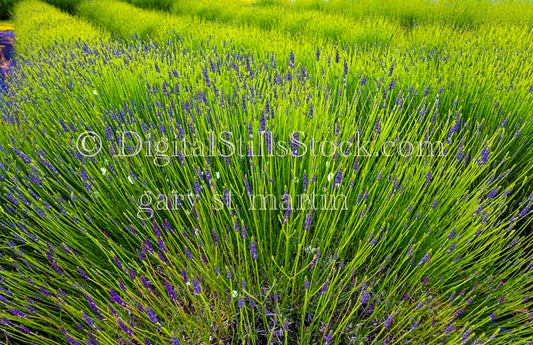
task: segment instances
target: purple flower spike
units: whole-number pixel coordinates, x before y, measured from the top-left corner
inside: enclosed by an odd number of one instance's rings
[[[253,241],[252,241],[250,246],[252,257],[254,260],[257,259],[256,246],[255,242]]]

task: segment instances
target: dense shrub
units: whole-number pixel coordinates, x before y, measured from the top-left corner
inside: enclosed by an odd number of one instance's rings
[[[329,0],[325,1],[305,0],[257,0],[258,4],[270,6],[281,6],[290,10],[299,11],[317,10],[325,13],[336,14],[355,19],[371,16],[382,16],[399,20],[406,25],[412,25],[416,23],[433,23],[450,24],[455,26],[466,27],[476,26],[484,24],[522,24],[533,25],[533,5],[530,1],[512,0],[495,1],[475,0],[444,0],[440,1],[422,0]],[[187,0],[177,0],[178,3]]]
[[[59,45],[66,46],[73,45],[77,42],[81,41],[86,42],[98,41],[109,36],[107,33],[94,27],[86,22],[62,12],[51,6],[40,1],[26,0],[19,3],[16,7],[14,12],[15,16],[15,24],[17,41],[16,42],[17,52],[22,55],[34,54],[42,48],[48,48]]]
[[[107,0],[82,3],[78,13],[120,38],[117,42],[80,19],[33,0],[23,1],[17,8],[16,25],[22,29],[17,46],[25,48],[9,75],[9,92],[0,96],[0,320],[5,337],[22,343],[97,344],[432,344],[526,344],[533,340],[530,330],[531,236],[527,231],[533,206],[532,169],[533,107],[531,32],[522,26],[481,26],[473,31],[461,31],[449,26],[423,25],[398,34],[399,39],[380,46],[370,30],[367,45],[340,47],[329,40],[309,40],[251,26],[206,22],[187,16],[143,10],[124,3]],[[429,142],[437,146],[408,154],[405,143]],[[256,196],[269,198],[264,208]],[[314,196],[319,203],[303,202]]]

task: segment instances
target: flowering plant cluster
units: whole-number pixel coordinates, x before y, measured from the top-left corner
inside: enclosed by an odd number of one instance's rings
[[[74,17],[37,0],[23,0],[16,7],[17,59],[7,76],[8,88],[0,97],[0,325],[8,343],[64,344],[527,344],[533,341],[531,300],[532,234],[528,231],[533,204],[532,171],[533,105],[532,52],[525,37],[532,37],[528,27],[480,27],[474,34],[428,24],[396,46],[377,43],[350,46],[324,40],[309,42],[292,37],[286,45],[276,45],[278,31],[256,45],[249,38],[235,41],[223,38],[259,28],[207,23],[193,32],[194,19],[183,19],[180,33],[169,24],[179,22],[180,16],[144,10],[115,0],[81,2]],[[183,154],[196,142],[225,136],[228,132],[245,139],[245,155]],[[387,142],[440,142],[443,150],[422,155],[379,156],[375,149]],[[139,154],[138,143],[152,147],[165,136],[190,147],[172,146],[172,158],[165,165],[153,164],[153,155]],[[317,194],[341,198],[350,208],[317,208],[292,201]],[[304,150],[302,132],[317,145],[327,142],[335,146],[334,155],[300,155]],[[262,142],[286,142],[290,155],[253,154]],[[249,207],[257,195],[276,195],[283,207]],[[430,38],[450,34],[455,40],[442,47],[421,44],[425,31]],[[151,190],[151,217],[138,217],[138,199]],[[356,137],[371,143],[368,156],[350,154]],[[488,46],[487,32],[518,33],[513,41],[501,34]],[[119,15],[130,9],[141,18],[135,23]],[[124,141],[124,133],[135,133],[137,140]],[[93,152],[98,137],[107,143]]]

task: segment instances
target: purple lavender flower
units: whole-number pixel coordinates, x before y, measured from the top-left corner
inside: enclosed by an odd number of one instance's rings
[[[306,218],[306,220],[304,226],[304,230],[309,230],[310,226],[312,222],[313,216],[313,210],[310,210]]]
[[[194,291],[196,294],[200,294],[202,290],[202,289],[199,283],[199,279],[198,278],[196,279],[192,279],[192,283],[194,287]]]
[[[121,328],[127,333],[128,337],[132,337],[133,335],[133,333],[126,324],[123,323],[121,319],[118,319],[118,323]]]
[[[121,269],[123,269],[122,265],[119,259],[116,255],[114,255],[114,259],[117,264],[117,266]]]
[[[123,301],[116,293],[113,289],[114,288],[110,288],[111,301],[114,303],[116,303],[124,306],[126,305]]]
[[[390,327],[394,318],[393,314],[389,314],[385,322],[384,323],[384,328],[387,329]]]
[[[453,228],[447,238],[449,240],[451,240],[455,234],[455,228]]]
[[[454,249],[456,245],[454,242],[447,251],[447,254],[451,253]]]
[[[160,231],[159,230],[158,226],[155,220],[154,219],[153,224],[154,231],[157,237],[160,237],[161,235]]]
[[[98,330],[98,328],[95,324],[94,322],[87,314],[83,313],[82,314],[82,315],[85,320],[94,330]]]
[[[361,300],[361,304],[366,305],[370,300],[370,296],[366,290],[364,290],[362,291]]]
[[[461,335],[462,339],[462,344],[467,344],[469,342],[470,336],[472,332],[469,328],[468,330]]]
[[[454,315],[454,318],[458,318],[466,309],[466,307],[463,307],[459,309],[459,311],[458,309]]]
[[[254,260],[257,259],[256,246],[255,241],[254,243],[253,239],[250,245],[250,246],[252,257]]]
[[[335,188],[339,188],[339,187],[342,183],[344,179],[344,176],[342,171],[341,168],[339,168],[336,176],[334,186]]]
[[[343,78],[345,79],[348,73],[348,64],[346,60],[344,60],[344,65]],[[366,83],[366,77],[363,78],[364,82],[363,84],[363,80],[361,85],[365,85]]]
[[[241,227],[241,235],[242,239],[246,240],[244,239],[246,239],[246,234],[245,229],[246,231],[246,226],[243,224]]]
[[[218,240],[217,235],[214,229],[213,228],[212,235],[215,247],[216,246],[218,245]]]
[[[420,323],[421,322],[417,320],[416,322],[412,324],[410,330],[412,331],[416,329]]]
[[[122,281],[121,278],[118,278],[119,284],[121,288],[124,292],[127,292],[127,290]]]
[[[152,292],[152,290],[149,284],[144,276],[141,276],[141,281],[144,287],[150,292]]]
[[[82,269],[78,267],[77,270],[80,274],[81,275],[86,279],[90,279],[89,278],[86,274]]]
[[[65,337],[69,342],[70,343],[73,345],[79,345],[79,343],[73,338],[68,335],[64,329],[61,329],[61,330],[63,333]]]
[[[427,252],[418,264],[418,266],[420,266],[427,262],[428,261],[430,257],[430,253],[428,252]]]
[[[150,252],[153,252],[153,247],[152,247],[150,242],[147,236],[145,237],[146,245],[147,247]]]
[[[482,151],[479,158],[477,160],[479,166],[486,164],[490,157],[490,150],[485,146]]]
[[[324,340],[324,345],[326,345],[330,343],[331,343],[332,339],[332,336],[330,331],[326,336]]]
[[[92,297],[88,296],[84,291],[84,295],[89,304],[93,310],[99,314],[100,314],[100,311],[94,302],[91,298]]]
[[[450,295],[449,299],[450,303],[455,297],[455,291]]]
[[[324,295],[327,289],[327,285],[328,286],[327,282],[324,282],[324,283],[321,288],[320,293],[321,296]]]
[[[297,157],[298,155],[299,143],[299,132],[295,131],[296,132],[293,132],[292,140],[292,144],[293,156]]]
[[[444,331],[445,334],[450,334],[454,329],[454,325],[452,322],[451,324],[447,326],[447,327]]]
[[[151,322],[157,325],[158,328],[162,326],[159,323],[157,315],[149,308],[146,308],[146,312]]]
[[[108,307],[114,316],[118,318],[118,314],[114,308],[109,304],[108,305],[107,303]]]
[[[174,288],[169,282],[165,282],[166,288],[170,298],[173,300],[177,299],[176,298],[176,295],[174,289]]]

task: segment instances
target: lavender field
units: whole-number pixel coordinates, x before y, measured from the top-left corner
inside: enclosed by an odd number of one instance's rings
[[[270,345],[533,344],[533,223],[533,2],[516,0],[326,0],[5,0],[0,5],[0,19],[9,20],[1,36],[0,111],[0,344],[239,344]]]

